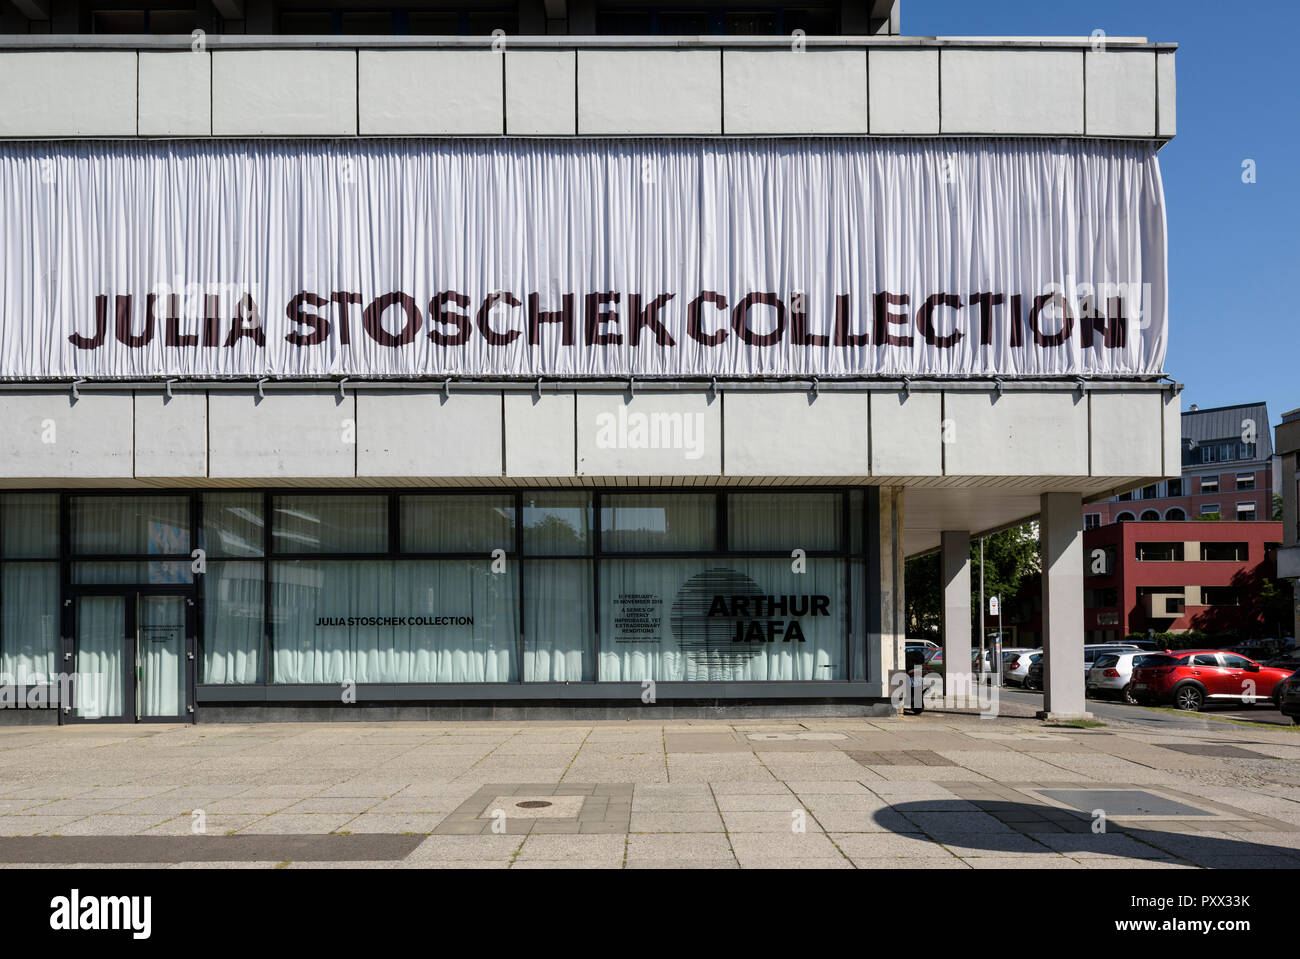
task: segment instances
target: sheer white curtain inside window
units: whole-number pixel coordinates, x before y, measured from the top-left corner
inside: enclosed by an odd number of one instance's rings
[[[516,678],[518,624],[516,580],[508,565],[505,572],[493,572],[491,560],[391,561],[377,559],[352,561],[281,561],[272,564],[272,587],[276,619],[274,626],[274,680],[281,683],[404,682],[508,682]]]
[[[124,653],[125,645],[125,598],[120,596],[84,596],[77,599],[76,672],[74,691],[76,715],[85,718],[117,717],[122,715],[125,707]]]
[[[9,563],[4,564],[0,590],[0,674],[0,681],[17,684],[50,682],[55,671],[60,632],[59,625],[59,571],[56,563]]]

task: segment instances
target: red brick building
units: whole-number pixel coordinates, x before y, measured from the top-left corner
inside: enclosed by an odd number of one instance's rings
[[[1122,522],[1085,531],[1084,623],[1086,642],[1106,642],[1122,639],[1127,633],[1195,630],[1242,633],[1265,631],[1268,624],[1254,622],[1253,601],[1258,595],[1262,579],[1276,576],[1276,551],[1282,540],[1281,522],[1192,522]]]

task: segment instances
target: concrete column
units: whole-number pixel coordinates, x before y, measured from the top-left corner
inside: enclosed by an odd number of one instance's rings
[[[1086,707],[1083,668],[1083,582],[1084,560],[1081,497],[1078,493],[1046,493],[1041,496],[1040,521],[1042,576],[1042,613],[1044,660],[1044,708],[1038,717],[1054,720],[1092,718]]]
[[[904,518],[904,487],[881,487],[879,491],[877,532],[880,593],[879,602],[879,642],[871,641],[868,647],[868,676],[880,678],[885,685],[882,695],[889,695],[889,677],[905,666],[904,647],[906,635],[906,612],[905,608],[903,528]],[[869,624],[869,634],[876,632],[874,626]]]
[[[942,620],[944,663],[944,697],[972,695],[973,688],[970,683],[972,642],[971,637],[971,584],[970,535],[968,531],[942,531],[941,536],[941,573],[943,584],[943,613]]]

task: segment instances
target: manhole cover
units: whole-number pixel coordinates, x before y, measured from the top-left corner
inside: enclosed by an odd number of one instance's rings
[[[493,818],[504,816],[509,819],[576,819],[583,809],[585,795],[560,795],[532,792],[494,797],[481,811],[478,818]]]
[[[1104,810],[1108,817],[1213,817],[1217,814],[1147,792],[1138,790],[1084,790],[1052,789],[1048,790],[1037,790],[1040,794],[1071,808],[1087,813],[1098,808]]]

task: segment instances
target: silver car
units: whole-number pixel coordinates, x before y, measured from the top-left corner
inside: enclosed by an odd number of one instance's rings
[[[1126,703],[1135,704],[1130,685],[1133,670],[1145,656],[1152,655],[1151,651],[1138,650],[1104,653],[1097,657],[1087,674],[1086,683],[1086,695],[1093,698],[1108,697],[1122,698]]]
[[[1007,685],[1024,685],[1032,657],[1036,653],[1041,653],[1041,649],[1010,649],[1004,651],[1002,659],[1002,675],[1003,683]]]

